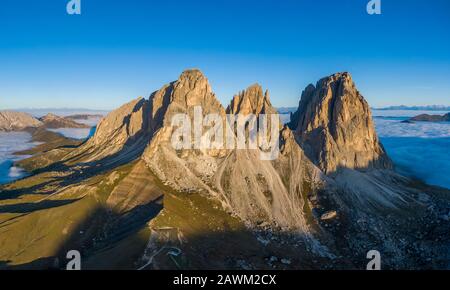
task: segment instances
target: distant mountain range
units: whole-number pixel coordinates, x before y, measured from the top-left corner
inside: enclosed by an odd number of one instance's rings
[[[44,116],[50,113],[56,115],[60,116],[65,117],[72,115],[105,115],[110,111],[106,110],[98,110],[82,108],[18,108],[16,109],[12,109],[8,111],[22,112],[27,113],[35,117],[39,118]]]
[[[373,108],[371,109],[378,110],[415,110],[419,111],[420,110],[439,111],[450,111],[450,106],[438,105],[417,106],[411,106],[399,105],[397,106],[391,106],[380,108]]]
[[[72,128],[90,128],[90,126],[85,124],[77,123],[75,120],[82,118],[87,118],[91,115],[76,115],[67,117],[62,117],[49,113],[42,117],[38,118],[33,117],[32,115],[24,112],[8,111],[0,111],[0,132],[22,131],[39,128],[44,129]],[[99,117],[96,115],[92,115],[94,117]]]
[[[288,114],[296,112],[298,108],[296,107],[281,107],[277,108],[278,113],[281,114]]]

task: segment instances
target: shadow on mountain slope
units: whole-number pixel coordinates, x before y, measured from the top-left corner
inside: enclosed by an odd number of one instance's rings
[[[13,183],[26,182],[35,178],[39,178],[40,176],[49,175],[44,178],[49,180],[35,184],[24,186],[19,186],[19,188],[12,188],[4,187],[0,188],[0,200],[14,199],[26,194],[41,193],[39,194],[51,195],[58,191],[57,189],[77,184],[96,176],[100,175],[119,167],[133,162],[140,157],[145,149],[145,145],[147,145],[147,141],[141,141],[143,146],[136,146],[133,140],[129,140],[121,151],[94,162],[83,162],[77,163],[77,159],[83,156],[76,156],[67,160],[58,161],[54,160],[51,164],[44,167],[35,169],[30,173],[33,175],[18,180]],[[43,158],[47,152],[44,152],[21,162],[35,162],[36,159]]]
[[[60,247],[55,255],[36,259],[29,263],[14,265],[9,261],[0,262],[0,268],[19,270],[30,269],[64,269],[68,261],[65,254],[71,250],[78,250],[81,254],[81,269],[192,269],[311,269],[335,267],[336,261],[318,257],[307,251],[301,239],[295,239],[295,233],[272,235],[271,231],[265,231],[257,234],[247,229],[241,224],[236,224],[232,217],[220,218],[211,221],[204,217],[204,212],[195,213],[186,219],[184,217],[193,213],[189,207],[176,209],[177,215],[171,210],[168,220],[158,217],[163,206],[157,201],[135,209],[124,215],[116,215],[103,208],[99,208],[74,230],[71,235]],[[342,261],[339,267],[350,268],[349,261]],[[194,202],[194,207],[202,206]],[[174,251],[180,254],[174,255]]]
[[[361,229],[352,226],[360,224],[362,216],[356,217],[351,215],[335,220],[321,222],[336,238],[325,243],[337,256],[333,258],[322,257],[311,251],[296,231],[285,231],[277,232],[270,229],[249,230],[240,220],[222,210],[219,203],[199,194],[178,193],[161,188],[164,192],[164,201],[161,197],[127,211],[119,213],[102,205],[97,205],[91,213],[84,215],[82,221],[72,230],[68,238],[60,234],[57,238],[63,240],[53,255],[35,259],[29,263],[14,265],[9,261],[0,262],[0,268],[17,269],[64,269],[67,262],[66,253],[71,250],[79,250],[82,256],[81,264],[83,269],[254,269],[364,269],[368,261],[365,255],[369,249],[376,249],[381,252],[383,259],[383,269],[421,269],[443,268],[442,262],[445,258],[428,260],[440,254],[421,249],[420,245],[432,243],[439,235],[433,231],[443,227],[436,226],[420,233],[425,236],[414,241],[407,240],[403,250],[411,252],[409,257],[399,262],[386,246],[374,228],[383,225],[386,237],[392,234],[391,229],[382,223],[374,225],[366,220]],[[398,239],[405,239],[410,229],[419,230],[416,220],[399,221],[397,232],[394,236]],[[386,215],[386,220],[396,221],[396,217],[391,213]],[[447,234],[440,232],[444,239]],[[437,243],[445,244],[443,240]],[[370,220],[371,216],[364,216]]]
[[[48,185],[49,185],[53,182],[52,181],[48,181],[39,184],[23,188],[17,189],[0,189],[0,201],[19,198],[23,194],[36,192]]]
[[[65,269],[66,254],[71,250],[77,250],[81,253],[83,261],[94,255],[105,251],[112,254],[108,254],[107,261],[118,264],[120,268],[134,268],[129,263],[138,259],[144,251],[148,238],[148,234],[141,237],[145,232],[147,222],[155,217],[162,209],[162,200],[158,199],[145,205],[139,206],[128,212],[122,215],[116,214],[106,207],[99,206],[92,212],[85,216],[77,226],[71,230],[71,234],[67,236],[61,233],[51,239],[60,239],[60,244],[51,256],[38,258],[28,263],[11,264],[11,261],[4,261],[0,262],[0,269]],[[115,248],[123,242],[131,244],[125,249],[123,253],[115,253]],[[100,259],[93,264],[101,264],[105,262]],[[127,267],[123,267],[124,263]]]
[[[7,205],[1,205],[0,208],[0,213],[30,213],[36,211],[48,209],[55,207],[63,206],[74,202],[80,199],[73,199],[71,200],[46,200],[35,203],[23,203]]]

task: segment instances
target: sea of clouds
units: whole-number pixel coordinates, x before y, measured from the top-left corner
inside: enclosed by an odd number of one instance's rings
[[[25,172],[20,168],[14,166],[14,162],[23,159],[29,156],[22,156],[14,155],[13,153],[29,149],[37,145],[39,143],[31,142],[31,134],[24,132],[0,132],[0,184],[6,183],[22,177],[25,175]]]
[[[52,129],[48,129],[48,130],[62,135],[68,138],[83,140],[92,136],[94,131],[93,131],[95,127],[91,128],[84,128],[80,129],[76,128],[66,128]]]
[[[374,111],[373,114],[377,133],[388,154],[394,162],[397,171],[405,175],[420,179],[430,184],[450,188],[450,155],[448,151],[450,147],[450,122],[423,122],[403,123],[401,122],[410,118],[410,117],[425,113],[442,115],[448,112],[424,111]]]
[[[26,176],[26,172],[21,168],[14,166],[14,163],[30,156],[22,156],[14,155],[14,152],[18,152],[32,148],[40,143],[35,142],[31,142],[32,137],[29,133],[23,132],[0,132],[0,184],[8,183]],[[83,140],[89,138],[95,133],[96,125],[99,122],[100,118],[91,118],[87,120],[77,120],[77,122],[83,123],[94,127],[83,129],[70,129],[66,128],[56,129],[48,129],[69,138]]]
[[[398,172],[402,174],[420,179],[430,184],[450,188],[450,155],[448,151],[450,147],[450,138],[432,138],[410,137],[381,137],[381,141],[386,149],[388,154],[394,162]]]
[[[381,137],[408,137],[431,138],[443,138],[450,137],[450,122],[424,122],[402,123],[402,119],[395,119],[380,117],[375,117],[374,119],[376,127],[377,134]]]
[[[51,131],[62,135],[68,138],[82,140],[92,137],[95,132],[96,126],[99,122],[101,118],[97,117],[93,117],[85,120],[74,120],[78,123],[81,123],[92,127],[90,128],[68,128],[48,129]]]

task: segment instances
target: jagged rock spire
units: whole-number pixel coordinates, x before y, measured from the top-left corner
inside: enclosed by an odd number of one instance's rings
[[[341,167],[354,169],[391,168],[392,165],[376,134],[369,105],[357,89],[349,72],[335,74],[317,81],[316,86],[310,85],[303,91],[298,110],[292,116],[290,128],[294,130],[298,141],[312,160],[324,171],[328,173],[334,172]]]
[[[245,90],[234,96],[230,104],[227,108],[226,112],[229,114],[242,114],[244,115],[253,114],[257,115],[262,114],[266,114],[277,113],[276,109],[274,109],[270,102],[269,92],[267,90],[264,94],[262,87],[258,84],[254,84],[249,87]]]

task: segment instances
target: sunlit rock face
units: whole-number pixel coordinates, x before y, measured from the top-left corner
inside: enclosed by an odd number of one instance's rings
[[[180,76],[179,79],[162,87],[162,88],[151,95],[149,100],[151,108],[151,123],[152,129],[155,133],[160,127],[171,127],[172,117],[177,114],[188,114],[191,119],[193,118],[194,108],[202,108],[202,115],[211,114],[217,114],[224,115],[225,111],[213,92],[207,78],[203,74],[202,72],[196,69],[185,70]]]
[[[276,128],[279,153],[275,159],[261,159],[260,148],[190,149],[174,149],[171,139],[178,126],[171,121],[179,114],[195,119],[195,108],[201,107],[203,116],[214,113],[221,119],[227,114],[258,115],[275,112],[267,95],[259,85],[253,85],[235,96],[226,110],[218,102],[205,76],[199,70],[187,70],[177,79],[151,95],[149,100],[138,98],[112,112],[101,121],[94,136],[85,142],[47,144],[24,164],[39,169],[13,185],[0,185],[8,200],[0,217],[9,220],[16,214],[15,221],[4,225],[8,235],[0,235],[0,255],[6,261],[0,267],[35,267],[47,269],[66,256],[67,249],[83,249],[86,269],[107,267],[141,269],[151,266],[147,261],[155,259],[155,269],[164,269],[164,258],[171,262],[166,268],[177,267],[167,255],[156,255],[169,244],[181,251],[183,265],[194,268],[235,268],[229,257],[251,262],[256,268],[273,269],[267,258],[274,255],[292,258],[285,269],[360,269],[367,264],[367,250],[383,249],[383,269],[401,269],[448,268],[449,255],[442,255],[448,248],[449,232],[448,191],[418,183],[389,170],[391,165],[375,134],[369,109],[346,72],[321,79],[316,86],[308,86],[289,127]],[[10,213],[9,209],[22,209],[30,214]],[[210,128],[201,121],[203,130]],[[21,174],[12,169],[11,174]]]
[[[238,94],[234,96],[230,104],[226,110],[228,114],[242,114],[244,115],[253,114],[257,115],[262,114],[273,114],[277,113],[276,109],[271,104],[268,91],[263,92],[263,90],[261,86],[257,84],[254,84]]]
[[[0,111],[0,131],[7,131],[5,132],[14,131],[19,131],[31,127],[38,127],[42,125],[42,122],[30,115],[26,113],[21,112],[5,111]]]
[[[294,130],[297,139],[311,160],[327,173],[335,172],[340,168],[346,168],[363,170],[372,168],[389,169],[392,165],[376,134],[369,105],[357,89],[349,73],[344,72],[335,74],[318,81],[316,85],[309,85],[303,92],[297,112],[293,114],[289,126]]]
[[[43,127],[48,129],[69,128],[81,129],[84,128],[89,128],[89,126],[85,124],[78,123],[68,118],[61,117],[51,113],[50,113],[39,119],[43,124]]]
[[[217,166],[215,157],[226,155],[226,150],[211,150],[198,148],[194,150],[194,145],[192,149],[175,150],[172,141],[172,137],[178,125],[172,124],[173,118],[179,115],[185,116],[192,126],[189,131],[192,139],[189,143],[193,145],[195,137],[194,116],[195,110],[200,110],[199,116],[200,128],[197,133],[202,134],[203,126],[203,116],[210,114],[216,114],[225,122],[225,110],[217,99],[210,86],[208,80],[199,70],[191,69],[183,72],[177,80],[164,86],[159,90],[151,94],[149,101],[150,105],[150,123],[153,136],[142,157],[149,168],[162,180],[177,190],[184,191],[209,191],[209,187],[205,184],[205,180],[210,178]]]
[[[184,150],[175,150],[170,142],[174,127],[171,122],[173,116],[182,113],[186,114],[192,119],[194,107],[201,107],[203,115],[214,113],[219,115],[225,121],[225,113],[244,116],[266,114],[278,114],[270,103],[268,91],[264,93],[260,85],[253,85],[235,96],[226,110],[220,104],[203,74],[197,70],[188,70],[183,73],[178,80],[167,85],[150,96],[151,110],[151,125],[154,135],[142,158],[154,174],[167,185],[178,191],[185,192],[199,192],[204,193],[221,201],[223,206],[250,225],[264,223],[298,230],[308,236],[310,231],[304,216],[305,196],[314,193],[315,189],[323,186],[322,174],[316,166],[310,162],[296,142],[292,133],[287,127],[280,132],[280,155],[274,160],[261,160],[259,149]]]
[[[150,113],[148,101],[143,98],[138,98],[130,102],[111,112],[100,121],[93,137],[75,151],[71,155],[85,162],[117,157],[124,160],[131,160],[138,157],[143,151],[151,138],[150,125]]]

